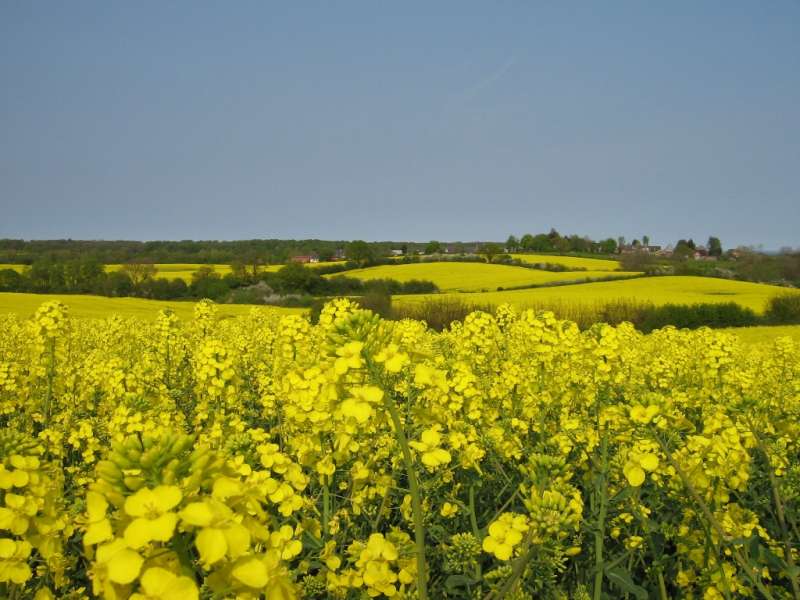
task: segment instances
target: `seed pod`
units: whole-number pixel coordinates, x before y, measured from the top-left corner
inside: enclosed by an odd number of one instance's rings
[[[109,454],[108,458],[121,469],[126,469],[133,468],[135,465],[128,457],[121,453],[115,450],[114,450]]]
[[[127,454],[132,451],[137,452],[141,455],[142,447],[138,437],[134,435],[130,435],[125,439],[124,443],[125,453]]]
[[[153,466],[160,455],[161,448],[154,446],[156,447],[151,447],[147,450],[141,455],[140,463],[143,468],[149,468]]]
[[[127,488],[133,491],[137,491],[144,486],[145,482],[144,478],[137,476],[126,476],[123,481]]]
[[[99,461],[96,467],[96,471],[99,477],[112,483],[117,483],[122,482],[123,474],[119,467],[113,462],[109,460]]]

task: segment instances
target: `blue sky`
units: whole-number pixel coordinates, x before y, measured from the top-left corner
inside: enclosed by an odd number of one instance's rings
[[[718,235],[725,245],[762,244],[769,249],[800,243],[800,1],[750,2],[325,2],[0,2],[0,237],[118,239],[236,239],[260,237],[395,240],[505,239],[507,235],[550,229],[593,236],[649,236],[656,243]]]

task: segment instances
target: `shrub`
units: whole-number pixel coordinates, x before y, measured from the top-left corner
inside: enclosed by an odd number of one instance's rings
[[[392,309],[392,298],[390,294],[378,290],[369,292],[355,300],[362,308],[370,310],[382,317],[387,318],[391,315]]]
[[[800,324],[800,294],[795,294],[785,293],[773,297],[769,300],[765,314],[766,321],[772,324]]]
[[[546,310],[552,311],[558,318],[572,320],[584,331],[597,323],[607,323],[613,325],[628,322],[634,325],[639,331],[648,332],[671,325],[680,328],[694,329],[705,326],[713,328],[750,326],[757,325],[762,321],[754,311],[735,303],[713,303],[686,305],[672,304],[657,306],[653,304],[628,300],[621,300],[598,304],[561,303],[539,304],[529,307],[539,311]]]
[[[478,305],[458,299],[437,299],[433,298],[419,304],[396,306],[391,313],[392,318],[397,320],[406,319],[412,319],[424,321],[433,330],[442,331],[456,321],[463,321],[468,314],[480,310],[491,313],[496,309],[490,305]]]
[[[687,305],[668,304],[656,307],[648,307],[643,313],[637,328],[645,332],[671,325],[676,327],[693,329],[705,326],[714,328],[727,327],[753,326],[759,324],[759,319],[753,310],[733,302],[729,303],[714,303]]]

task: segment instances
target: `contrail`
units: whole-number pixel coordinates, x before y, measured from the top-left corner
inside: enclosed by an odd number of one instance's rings
[[[472,86],[467,88],[460,93],[456,94],[454,100],[467,100],[473,97],[482,90],[490,86],[497,81],[513,66],[516,61],[516,56],[512,55],[497,69],[489,75]]]

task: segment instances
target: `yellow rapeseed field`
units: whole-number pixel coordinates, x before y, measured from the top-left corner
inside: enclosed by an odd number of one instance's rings
[[[600,271],[554,272],[504,265],[473,262],[454,262],[433,262],[378,266],[344,272],[342,275],[366,280],[379,279],[392,279],[402,282],[413,280],[431,280],[443,291],[495,291],[499,287],[506,288],[557,282],[580,281],[608,277],[632,277],[638,273]]]
[[[461,300],[483,305],[509,303],[519,308],[546,303],[574,303],[593,304],[624,300],[653,303],[659,305],[670,303],[685,304],[724,302],[735,302],[762,313],[768,299],[780,293],[800,293],[800,291],[771,285],[704,277],[684,276],[663,276],[599,282],[511,291],[451,295]],[[427,300],[431,295],[407,295],[394,298],[397,303],[417,303]]]
[[[787,326],[762,326],[748,327],[728,328],[719,330],[728,333],[736,335],[743,343],[752,344],[770,343],[781,337],[788,337],[800,342],[800,325],[789,325]]]
[[[169,309],[181,318],[188,318],[193,314],[194,302],[186,301],[165,301],[134,298],[113,298],[89,295],[69,295],[14,293],[0,293],[0,314],[11,314],[23,318],[30,317],[45,300],[60,301],[68,307],[72,316],[82,318],[105,318],[115,315],[126,317],[137,317],[150,320],[155,319],[159,311]],[[305,312],[305,309],[272,307],[254,307],[249,305],[221,304],[218,312],[223,316],[246,315],[253,308],[268,311],[276,311],[282,314],[297,314]]]
[[[202,267],[209,267],[213,268],[214,272],[222,276],[231,272],[231,265],[223,264],[178,263],[177,263],[172,263],[168,264],[156,264],[154,265],[157,270],[156,277],[167,279],[181,279],[189,283],[192,281],[192,277],[195,272]],[[26,267],[26,265],[14,264],[0,264],[0,270],[7,269],[11,269],[21,273]],[[273,265],[265,265],[258,268],[262,272],[275,272],[282,268],[285,264],[275,264]],[[118,264],[110,264],[105,266],[106,270],[110,272],[121,270],[124,265]],[[336,264],[335,262],[321,262],[304,265],[314,268]]]
[[[215,264],[211,265],[186,263],[187,264],[155,264],[157,271],[156,277],[169,279],[176,278],[182,279],[188,283],[191,282],[193,274],[203,267],[212,267],[215,273],[223,276],[231,272],[231,266],[226,264]],[[284,264],[271,264],[258,267],[260,272],[276,272],[285,266]],[[336,264],[335,262],[308,263],[304,266],[314,268]],[[106,265],[107,270],[119,270],[123,265]]]
[[[167,279],[181,279],[190,284],[193,275],[200,267],[208,267],[213,268],[214,272],[222,276],[231,272],[230,266],[225,264],[203,264],[181,263],[173,264],[156,264],[154,265],[157,270],[156,277]],[[117,271],[123,268],[124,265],[116,264],[106,265],[106,270],[110,272]]]
[[[15,264],[0,264],[0,270],[10,269],[20,273],[23,272],[26,267],[25,265]]]
[[[60,301],[45,302],[30,319],[0,315],[0,596],[7,598],[218,599],[434,599],[741,598],[793,598],[800,587],[797,563],[800,466],[800,344],[786,337],[769,344],[744,345],[728,333],[666,329],[645,336],[629,326],[598,325],[585,331],[550,314],[499,307],[495,315],[477,312],[440,334],[415,321],[386,322],[343,299],[327,304],[316,326],[302,316],[255,310],[235,319],[220,319],[219,306],[201,301],[185,319],[164,310],[153,321],[134,318],[75,319]]]
[[[545,263],[561,265],[568,268],[575,269],[585,269],[591,271],[613,271],[621,268],[620,263],[614,260],[589,258],[546,254],[511,254],[512,258],[518,259],[524,262],[531,263]]]

